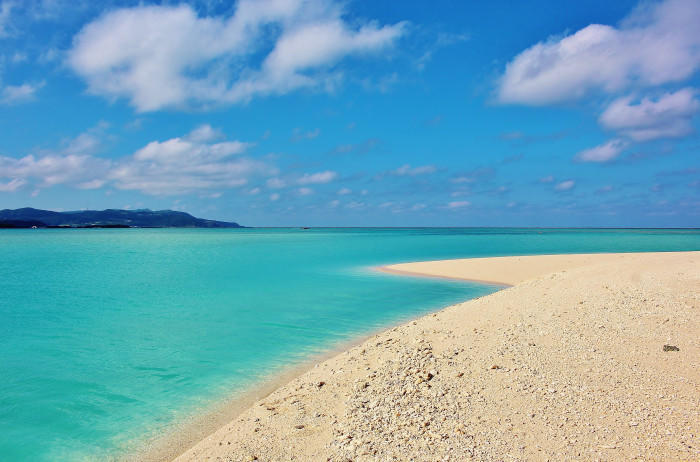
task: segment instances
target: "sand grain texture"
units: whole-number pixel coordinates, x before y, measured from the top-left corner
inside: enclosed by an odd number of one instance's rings
[[[319,461],[554,460],[700,460],[700,252],[519,257],[441,262],[397,265],[401,271],[502,282],[516,285],[482,298],[455,305],[387,331],[319,365],[279,389],[179,457],[176,461],[309,460]],[[679,351],[664,351],[664,345],[678,346]]]

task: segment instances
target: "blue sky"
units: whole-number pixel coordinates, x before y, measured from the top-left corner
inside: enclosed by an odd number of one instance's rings
[[[117,2],[0,0],[0,208],[33,207],[60,210],[119,208],[177,209],[208,218],[232,220],[251,226],[305,225],[318,226],[610,226],[699,227],[700,189],[698,114],[700,110],[700,4],[697,0],[572,2],[564,8],[552,1],[433,2],[276,0],[267,1]]]

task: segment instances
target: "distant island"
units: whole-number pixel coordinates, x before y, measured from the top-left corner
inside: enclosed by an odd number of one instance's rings
[[[94,210],[59,212],[30,208],[0,210],[0,228],[127,228],[243,228],[238,223],[219,221],[197,218],[187,213],[170,210],[153,211],[148,209],[131,210],[109,209],[100,211]]]

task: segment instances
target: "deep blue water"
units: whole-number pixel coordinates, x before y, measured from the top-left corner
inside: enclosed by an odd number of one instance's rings
[[[372,271],[371,266],[407,261],[497,255],[597,252],[700,250],[700,231],[690,230],[385,229],[258,229],[226,230],[136,229],[114,230],[0,230],[0,461],[98,460],[119,453],[134,440],[163,430],[167,425],[253,384],[260,378],[359,335],[459,301],[493,292],[495,287],[462,282],[395,276]]]

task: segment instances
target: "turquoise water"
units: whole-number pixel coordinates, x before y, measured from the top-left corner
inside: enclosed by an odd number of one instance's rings
[[[371,266],[405,261],[499,255],[590,252],[700,250],[700,232],[693,230],[558,230],[474,229],[150,230],[144,229],[86,230],[2,230],[0,236],[0,461],[99,460],[117,454],[137,438],[152,434],[276,370],[364,333],[458,301],[490,293],[495,287],[461,282],[396,276],[373,272]]]

